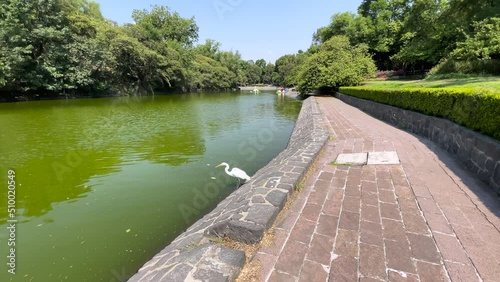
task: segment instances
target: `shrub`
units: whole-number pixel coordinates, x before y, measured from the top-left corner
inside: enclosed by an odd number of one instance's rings
[[[480,93],[477,89],[463,88],[431,88],[409,89],[378,89],[363,87],[341,87],[339,92],[352,96],[423,113],[429,115],[445,118],[474,130],[490,136],[500,141],[500,93]]]

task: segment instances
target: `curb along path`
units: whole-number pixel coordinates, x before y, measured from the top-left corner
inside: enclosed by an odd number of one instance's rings
[[[274,227],[274,243],[260,249],[252,261],[260,264],[261,281],[500,281],[500,200],[489,193],[490,189],[470,175],[450,156],[427,140],[407,133],[384,123],[334,98],[315,97],[319,107],[326,116],[333,140],[328,141],[327,147],[318,161],[318,170],[307,179],[304,189],[284,216]],[[331,164],[339,153],[396,151],[402,164],[392,165],[341,166]]]

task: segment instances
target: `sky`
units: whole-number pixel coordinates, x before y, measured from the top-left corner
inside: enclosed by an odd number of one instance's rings
[[[276,59],[286,54],[293,54],[300,50],[307,50],[311,44],[313,34],[318,28],[328,25],[333,14],[341,12],[356,12],[362,0],[287,0],[165,0],[146,0],[134,1],[112,0],[93,0],[100,4],[103,16],[120,24],[132,22],[131,16],[133,9],[150,9],[151,5],[161,5],[170,7],[171,11],[175,11],[185,18],[194,17],[199,29],[199,38],[198,43],[204,43],[206,39],[212,39],[220,42],[223,50],[238,50],[245,60],[256,60],[262,58],[269,62],[274,63]]]

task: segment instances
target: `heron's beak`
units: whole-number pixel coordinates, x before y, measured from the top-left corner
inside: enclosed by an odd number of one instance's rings
[[[220,164],[215,167],[216,168],[222,166],[222,164]]]

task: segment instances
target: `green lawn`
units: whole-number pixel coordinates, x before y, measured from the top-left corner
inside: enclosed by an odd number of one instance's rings
[[[432,80],[428,79],[424,80],[368,80],[361,85],[365,87],[390,89],[411,88],[435,88],[452,87],[456,88],[458,87],[471,88],[491,92],[500,93],[500,77],[492,76],[486,77],[476,77],[462,78],[446,79]]]

